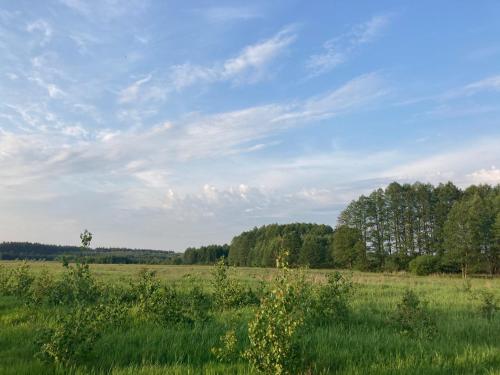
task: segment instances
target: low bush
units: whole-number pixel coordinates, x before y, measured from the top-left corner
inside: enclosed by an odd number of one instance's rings
[[[327,324],[333,321],[347,321],[349,314],[349,300],[352,294],[353,288],[353,284],[351,278],[347,277],[337,271],[327,275],[327,280],[326,284],[319,287],[316,300],[314,302],[314,308],[313,313],[315,317],[315,321],[320,324]]]
[[[499,310],[496,299],[494,294],[488,291],[484,290],[479,293],[480,306],[479,308],[481,315],[485,318],[489,320],[493,319],[495,315],[497,310]]]
[[[224,335],[220,337],[220,345],[211,349],[211,351],[217,359],[221,362],[236,362],[240,355],[237,348],[237,340],[236,333],[234,329],[229,329]]]
[[[236,280],[229,278],[229,266],[226,265],[223,257],[215,265],[212,274],[212,286],[214,290],[214,303],[217,308],[221,310],[240,307],[245,305],[258,304],[259,299],[255,293],[249,288],[244,288],[242,284]]]
[[[56,320],[55,325],[51,328],[44,329],[38,332],[36,343],[39,347],[38,358],[44,361],[57,363],[67,366],[81,363],[87,358],[97,340],[105,330],[122,324],[126,315],[127,309],[121,305],[100,305],[91,306],[77,305],[67,314],[60,315]]]
[[[88,264],[77,263],[73,266],[68,266],[60,279],[55,281],[53,289],[50,298],[50,303],[55,304],[96,303],[102,295],[102,288],[95,279],[92,274]]]
[[[162,286],[154,271],[143,270],[140,274],[139,281],[132,285],[132,293],[135,297],[136,308],[141,319],[149,319],[163,325],[168,325],[180,323],[189,323],[202,322],[209,319],[209,312],[211,305],[210,297],[206,294],[198,287],[194,286],[187,292],[182,293],[173,287],[169,286],[168,287]]]
[[[401,301],[397,306],[394,316],[394,321],[401,333],[416,336],[423,338],[432,338],[436,332],[436,325],[429,312],[426,307],[426,304],[420,300],[417,294],[410,290],[406,290]]]
[[[31,271],[30,266],[25,262],[23,262],[16,267],[12,269],[7,269],[0,265],[0,294],[5,295],[10,295],[19,297],[24,298],[28,297],[31,285],[34,281],[34,277]]]
[[[438,272],[439,268],[439,260],[436,256],[428,255],[422,255],[417,257],[410,261],[409,266],[409,271],[419,276],[425,276],[434,273]]]

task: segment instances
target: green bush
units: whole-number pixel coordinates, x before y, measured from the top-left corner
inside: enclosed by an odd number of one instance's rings
[[[9,295],[25,298],[29,296],[30,287],[34,280],[34,277],[32,273],[29,265],[24,261],[19,265],[16,268],[10,269],[0,266],[0,294]]]
[[[430,274],[435,273],[439,270],[439,260],[436,256],[430,255],[420,255],[413,259],[409,264],[409,268],[410,272],[420,276],[425,276]]]
[[[485,290],[484,290],[479,293],[480,303],[481,301],[480,307],[480,311],[483,317],[489,320],[493,319],[497,310],[499,310],[496,299],[494,294]]]
[[[425,305],[413,291],[407,290],[404,294],[401,301],[397,306],[394,316],[394,320],[400,332],[406,335],[411,335],[423,338],[432,338],[436,332],[436,325]]]
[[[50,302],[54,304],[94,303],[100,298],[102,294],[101,287],[94,278],[88,264],[84,264],[76,263],[75,266],[71,266],[67,267],[61,278],[55,282]]]
[[[132,285],[132,292],[135,296],[136,305],[139,315],[142,319],[149,319],[163,325],[200,322],[208,320],[211,303],[209,296],[203,292],[200,288],[195,286],[187,292],[183,293],[170,286],[168,287],[162,286],[153,271],[143,270],[137,283]]]
[[[35,277],[30,287],[29,299],[29,303],[35,305],[52,302],[54,299],[54,291],[55,283],[53,275],[49,273],[46,269],[43,269],[37,277]]]
[[[237,349],[237,340],[236,333],[234,329],[229,329],[224,335],[220,337],[220,346],[214,347],[210,350],[220,362],[236,362],[240,354]]]
[[[293,374],[298,372],[302,364],[301,351],[298,343],[299,331],[304,323],[306,315],[304,307],[306,303],[307,288],[303,277],[294,277],[283,260],[288,258],[288,254],[284,253],[278,263],[280,271],[269,294],[265,297],[248,327],[248,335],[250,342],[250,347],[245,351],[244,356],[257,371],[269,374]]]
[[[343,275],[337,271],[332,273],[328,274],[326,284],[319,287],[317,298],[314,304],[314,313],[316,322],[322,324],[337,320],[346,321],[349,314],[349,298],[351,297],[353,289],[353,284],[351,279]]]
[[[101,304],[92,306],[76,305],[68,314],[64,314],[57,317],[54,327],[43,329],[37,335],[36,343],[40,347],[36,357],[46,362],[52,362],[61,364],[67,366],[82,363],[87,359],[95,343],[102,333],[108,329],[122,325],[125,319],[127,312],[125,305],[115,304]]]
[[[255,293],[249,288],[244,288],[242,284],[236,280],[230,279],[228,274],[229,270],[229,266],[226,265],[223,257],[215,265],[212,274],[212,286],[214,290],[214,303],[217,308],[221,310],[240,307],[245,305],[258,304],[259,300]]]

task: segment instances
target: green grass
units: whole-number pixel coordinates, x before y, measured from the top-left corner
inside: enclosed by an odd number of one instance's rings
[[[466,291],[463,281],[459,277],[443,276],[418,277],[405,274],[377,274],[354,272],[355,293],[352,299],[352,315],[347,323],[333,323],[311,328],[301,339],[311,360],[310,374],[500,374],[500,312],[490,322],[478,313],[480,301],[472,297],[478,290],[489,290],[500,300],[500,279],[471,278],[471,291]],[[42,363],[34,357],[37,350],[34,340],[36,330],[52,323],[58,307],[40,307],[33,312],[15,297],[0,297],[0,374],[189,374],[251,374],[251,370],[245,361],[230,364],[218,363],[210,351],[227,328],[227,320],[235,321],[241,346],[245,345],[246,324],[253,311],[250,307],[215,315],[214,319],[202,325],[162,327],[149,322],[135,321],[120,329],[107,332],[99,339],[84,365],[70,369]],[[425,301],[438,326],[438,332],[433,339],[421,339],[399,334],[390,317],[407,288],[412,289]],[[197,284],[208,290],[211,266],[147,266],[157,271],[162,280],[183,287],[189,284]],[[144,266],[138,265],[91,265],[91,269],[98,280],[106,284],[128,284]],[[241,268],[231,271],[232,276],[253,287],[262,280],[270,280],[276,271],[272,269]],[[62,265],[54,262],[33,262],[29,265],[36,272],[46,269],[56,274],[63,271]],[[316,282],[321,282],[327,270],[310,270],[307,277]],[[17,262],[0,262],[8,267],[15,267]]]

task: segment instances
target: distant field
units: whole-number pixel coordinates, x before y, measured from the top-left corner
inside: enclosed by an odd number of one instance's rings
[[[460,277],[440,276],[417,277],[406,274],[380,274],[355,272],[351,274],[355,285],[349,321],[342,323],[331,323],[311,328],[307,337],[301,338],[308,343],[313,365],[311,373],[381,374],[500,374],[500,312],[490,321],[479,314],[480,300],[477,296],[480,291],[488,291],[500,300],[500,278],[471,278],[468,287]],[[87,362],[71,369],[45,364],[34,358],[37,349],[34,340],[36,329],[53,324],[54,317],[63,307],[42,306],[35,311],[28,308],[17,297],[5,296],[0,298],[0,374],[72,373],[153,374],[198,374],[253,373],[248,364],[242,360],[231,363],[219,363],[210,351],[227,328],[229,321],[236,322],[238,337],[246,333],[246,325],[253,313],[253,307],[247,307],[213,314],[213,319],[201,325],[182,327],[177,326],[167,327],[134,320],[124,328],[105,333],[96,343]],[[144,268],[155,270],[162,281],[183,288],[195,284],[210,292],[211,266],[114,265],[96,265],[89,266],[97,280],[107,285],[127,285],[136,278],[139,271]],[[406,288],[413,290],[428,304],[428,308],[436,322],[438,332],[429,340],[402,335],[391,325],[391,317]],[[276,269],[239,268],[229,270],[232,276],[250,286],[272,279]],[[38,274],[43,268],[58,276],[65,270],[58,262],[29,262],[31,269]],[[322,282],[329,270],[308,270],[307,275],[310,280]],[[2,266],[9,268],[16,267],[20,262],[2,261]]]

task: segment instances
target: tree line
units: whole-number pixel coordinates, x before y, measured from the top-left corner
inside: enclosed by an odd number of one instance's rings
[[[83,249],[77,246],[66,246],[25,242],[2,242],[0,245],[0,260],[7,260],[25,259],[30,260],[59,260],[68,262],[81,261],[88,263],[121,264],[169,264],[173,262],[176,257],[176,253],[169,251],[142,249],[116,248],[106,248],[100,247],[93,249]]]
[[[471,272],[498,273],[500,264],[500,185],[493,186],[487,185],[471,186],[463,191],[450,182],[436,186],[421,183],[403,184],[393,182],[384,189],[378,189],[351,202],[339,217],[337,229],[337,245],[333,240],[333,257],[337,265],[370,270],[402,270],[423,268],[422,272],[462,272],[464,276]]]

